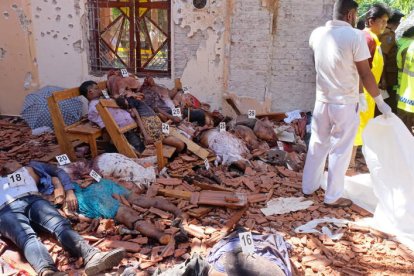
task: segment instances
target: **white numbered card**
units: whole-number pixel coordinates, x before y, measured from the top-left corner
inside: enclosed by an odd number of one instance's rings
[[[251,232],[245,232],[239,234],[240,243],[243,253],[248,254],[253,254],[255,251],[254,243],[253,239],[252,234]]]
[[[219,126],[220,132],[226,132],[226,123],[224,122],[220,122]]]
[[[208,159],[206,159],[205,158],[204,163],[206,170],[209,170],[210,169],[210,165]]]
[[[71,163],[71,162],[69,158],[66,154],[61,154],[63,155],[59,155],[55,157],[59,164],[60,165],[65,165]]]
[[[182,89],[184,93],[184,94],[188,94],[189,92],[189,88],[187,87],[183,87]]]
[[[165,123],[162,123],[162,133],[169,135],[170,131],[170,127],[169,124]]]
[[[181,109],[179,108],[173,108],[172,111],[172,115],[176,117],[180,117],[182,116],[181,113]]]
[[[251,119],[255,119],[256,117],[256,110],[248,110],[248,118]]]
[[[97,182],[100,182],[101,178],[102,178],[96,171],[92,170],[91,171],[89,175]]]
[[[123,68],[125,69],[121,69],[121,71],[120,69],[122,77],[124,77],[124,78],[129,76],[129,74],[127,70],[128,69]]]
[[[107,99],[111,98],[110,97],[106,89],[102,90],[102,92],[103,96]]]
[[[9,187],[15,187],[25,185],[25,180],[23,174],[20,172],[15,172],[15,173],[7,175],[8,183],[9,183]]]

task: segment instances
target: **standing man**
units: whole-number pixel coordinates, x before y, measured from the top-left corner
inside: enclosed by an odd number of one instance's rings
[[[380,84],[380,88],[387,91],[389,95],[389,98],[385,100],[391,107],[395,114],[397,110],[397,103],[396,88],[398,81],[397,82],[398,75],[398,71],[396,58],[397,54],[397,47],[395,35],[395,31],[399,25],[401,18],[405,15],[395,9],[390,17],[386,28],[382,35],[378,36],[381,43],[381,49],[383,54],[384,62],[384,68],[381,79]]]
[[[329,154],[328,179],[324,202],[327,206],[336,207],[347,207],[352,205],[352,201],[341,197],[344,189],[344,177],[350,161],[353,143],[359,124],[359,108],[366,111],[367,105],[364,95],[359,93],[359,80],[374,99],[380,111],[386,115],[391,114],[391,109],[384,101],[380,94],[374,77],[370,69],[368,61],[370,54],[364,35],[361,31],[354,28],[357,20],[357,12],[358,4],[352,0],[336,0],[334,5],[333,20],[327,22],[325,26],[315,29],[311,34],[309,43],[314,52],[316,75],[316,99],[312,124],[312,133],[303,175],[303,194],[309,195],[316,191],[322,184],[326,159]]]
[[[399,73],[398,80],[398,109],[397,113],[400,118],[411,132],[414,134],[414,26],[408,29],[398,41],[398,48],[397,61]]]

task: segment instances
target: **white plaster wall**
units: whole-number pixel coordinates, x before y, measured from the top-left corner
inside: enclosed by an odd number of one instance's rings
[[[174,29],[177,29],[174,46],[174,54],[177,68],[175,68],[176,76],[181,78],[182,85],[189,87],[191,92],[202,101],[210,104],[213,109],[221,109],[222,105],[222,98],[224,91],[224,81],[223,77],[224,71],[225,50],[224,43],[224,32],[229,30],[225,30],[224,25],[224,20],[227,10],[227,1],[208,0],[205,8],[201,9],[193,8],[192,1],[178,0],[172,0],[172,16],[174,23]],[[182,38],[183,31],[187,34],[187,38]]]
[[[71,87],[78,86],[82,81],[90,79],[99,80],[99,78],[89,75],[87,43],[86,37],[87,31],[87,17],[85,13],[85,0],[32,0],[32,11],[34,35],[37,49],[37,61],[39,69],[40,86],[53,85],[65,87]]]

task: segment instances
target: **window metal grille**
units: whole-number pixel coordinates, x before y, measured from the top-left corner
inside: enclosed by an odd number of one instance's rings
[[[170,0],[88,0],[89,25],[91,66],[92,71],[97,72],[105,71],[114,68],[127,68],[129,72],[133,72],[139,75],[144,75],[150,73],[156,76],[170,76],[171,72],[171,15]]]

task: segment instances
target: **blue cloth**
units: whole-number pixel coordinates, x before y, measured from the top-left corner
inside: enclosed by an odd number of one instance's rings
[[[105,218],[107,219],[114,218],[118,210],[120,205],[119,201],[113,198],[111,194],[116,194],[126,196],[130,193],[128,190],[112,181],[107,179],[102,178],[100,182],[92,184],[85,188],[81,188],[78,184],[74,184],[75,188],[75,194],[77,198],[79,207],[79,213],[84,215],[90,218]]]
[[[35,129],[43,126],[47,126],[53,129],[53,125],[49,111],[48,107],[47,100],[52,94],[53,92],[58,91],[65,90],[60,87],[51,86],[47,86],[37,91],[26,96],[21,114],[22,118],[26,121],[30,128]],[[59,105],[65,124],[69,125],[79,121],[82,115],[82,101],[76,98],[72,98],[60,102]]]
[[[279,266],[287,276],[292,276],[292,272],[288,252],[288,246],[281,235],[277,234],[260,235],[252,233],[255,250],[254,254],[263,257]],[[219,241],[211,250],[208,256],[207,261],[218,271],[224,273],[226,272],[224,265],[221,261],[221,257],[228,252],[234,252],[241,251],[240,239],[239,238],[239,231],[234,231],[233,233]]]
[[[47,201],[39,196],[31,195],[20,198],[5,206],[0,212],[0,234],[12,241],[17,247],[23,251],[25,257],[37,273],[46,269],[57,270],[54,262],[47,250],[45,246],[41,243],[31,225],[32,224],[39,226],[49,233],[54,235],[65,250],[75,257],[83,257],[84,260],[88,260],[99,251],[92,247],[86,242],[82,238],[77,232],[73,231],[69,221],[60,215],[58,211]]]
[[[49,195],[53,193],[54,187],[52,181],[52,177],[58,177],[63,185],[65,191],[75,189],[69,176],[66,172],[54,165],[36,161],[30,161],[28,165],[29,167],[33,168],[36,173],[40,178],[40,183],[38,184],[39,192],[43,194]]]

